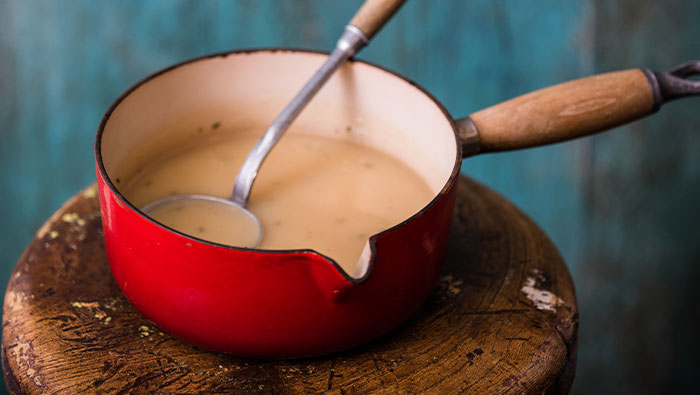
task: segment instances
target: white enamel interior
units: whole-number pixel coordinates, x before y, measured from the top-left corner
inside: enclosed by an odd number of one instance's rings
[[[143,161],[179,144],[197,133],[197,129],[215,123],[240,126],[241,130],[259,129],[261,134],[325,59],[324,54],[280,50],[240,53],[203,59],[180,66],[151,79],[139,86],[117,105],[104,128],[101,146],[103,164],[110,179],[128,178]],[[422,91],[396,75],[360,62],[347,62],[327,83],[291,127],[287,133],[316,133],[352,139],[381,150],[403,161],[424,178],[434,193],[438,194],[447,182],[455,165],[457,147],[450,120],[437,104]],[[364,253],[352,276],[358,278],[365,274],[370,257]]]

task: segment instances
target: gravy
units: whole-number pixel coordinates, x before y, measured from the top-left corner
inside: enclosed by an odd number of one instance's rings
[[[257,249],[312,249],[332,258],[348,273],[352,274],[364,247],[370,236],[397,224],[414,214],[429,203],[434,194],[423,179],[405,164],[382,152],[355,142],[336,138],[288,134],[273,149],[260,170],[252,191],[247,209],[256,215],[263,227],[263,238]],[[197,194],[229,198],[234,180],[245,158],[260,137],[252,135],[219,134],[203,137],[195,144],[190,143],[149,162],[122,184],[121,191],[131,203],[138,207],[170,195]],[[203,232],[198,232],[197,224],[190,223],[183,232],[202,239],[209,239]]]
[[[245,247],[255,247],[261,235],[257,221],[237,206],[227,202],[221,202],[217,200],[203,198],[192,198],[185,195],[183,199],[175,198],[158,202],[153,208],[142,208],[151,218],[167,226],[187,234],[206,240],[227,245]]]

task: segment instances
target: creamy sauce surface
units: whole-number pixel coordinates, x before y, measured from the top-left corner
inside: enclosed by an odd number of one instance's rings
[[[283,137],[263,164],[253,187],[247,209],[256,215],[263,227],[263,239],[256,248],[280,250],[289,249],[312,249],[332,258],[348,273],[352,274],[369,236],[398,224],[428,204],[434,195],[424,180],[405,164],[378,150],[338,138],[290,134]],[[121,191],[130,202],[139,208],[166,196],[196,194],[228,198],[232,190],[234,179],[259,136],[219,134],[205,137],[144,164],[134,176],[122,183]],[[177,221],[187,224],[177,229],[196,237],[221,242],[201,232],[200,213],[190,217],[179,217]],[[161,218],[159,222],[167,224],[168,219]],[[219,217],[223,221],[227,221],[224,215]]]

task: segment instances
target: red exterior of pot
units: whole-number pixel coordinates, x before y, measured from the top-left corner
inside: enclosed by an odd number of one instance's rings
[[[425,209],[402,224],[373,237],[373,256],[367,273],[360,281],[349,278],[329,259],[312,251],[277,252],[239,249],[205,242],[172,231],[147,218],[127,202],[106,179],[98,157],[97,175],[107,257],[116,282],[133,305],[161,328],[183,339],[210,349],[254,358],[291,358],[321,355],[353,347],[384,334],[411,316],[426,300],[439,276],[446,252],[449,228],[454,204],[456,183],[454,173],[445,189]]]
[[[315,108],[312,102],[296,122],[303,125],[305,115],[315,127],[324,122],[330,133],[338,122],[354,123],[364,115],[377,115],[391,124],[391,128],[375,127],[384,136],[393,136],[382,143],[410,153],[414,165],[424,167],[440,191],[426,207],[400,224],[371,237],[360,264],[360,273],[350,277],[332,259],[310,250],[274,251],[234,248],[197,239],[170,229],[148,218],[122,196],[114,182],[129,153],[149,155],[142,147],[168,140],[172,136],[148,133],[165,130],[172,116],[198,108],[204,120],[213,121],[233,106],[239,111],[228,119],[230,124],[254,118],[262,121],[274,116],[275,100],[287,104],[286,95],[297,91],[296,83],[307,79],[306,72],[316,69],[326,55],[291,50],[256,50],[213,55],[180,63],[150,76],[125,92],[109,109],[97,132],[95,155],[106,252],[116,282],[133,306],[165,331],[208,349],[254,358],[292,358],[316,356],[350,348],[381,336],[406,320],[426,301],[440,274],[445,258],[462,154],[451,116],[426,90],[387,70],[355,60],[320,92],[316,103],[337,104],[342,111],[328,112],[332,106]],[[403,150],[420,145],[419,151]]]

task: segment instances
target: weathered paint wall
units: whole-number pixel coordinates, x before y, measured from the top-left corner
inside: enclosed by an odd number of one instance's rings
[[[700,194],[700,98],[671,104],[653,117],[610,133],[560,145],[467,159],[463,171],[506,195],[545,228],[568,262],[577,285],[581,314],[579,368],[574,393],[657,393],[672,390],[690,392],[700,361],[695,334],[700,328],[700,288],[693,284],[700,271],[700,210],[696,207]],[[23,248],[40,224],[80,187],[94,181],[92,149],[95,127],[112,100],[138,79],[172,63],[198,55],[237,48],[275,46],[329,49],[360,2],[343,0],[285,1],[78,1],[0,0],[0,257],[0,276],[6,279]],[[360,56],[398,71],[431,90],[455,116],[461,116],[519,94],[551,84],[597,72],[641,66],[663,69],[690,58],[700,58],[700,3],[692,0],[656,1],[566,1],[412,0]]]

